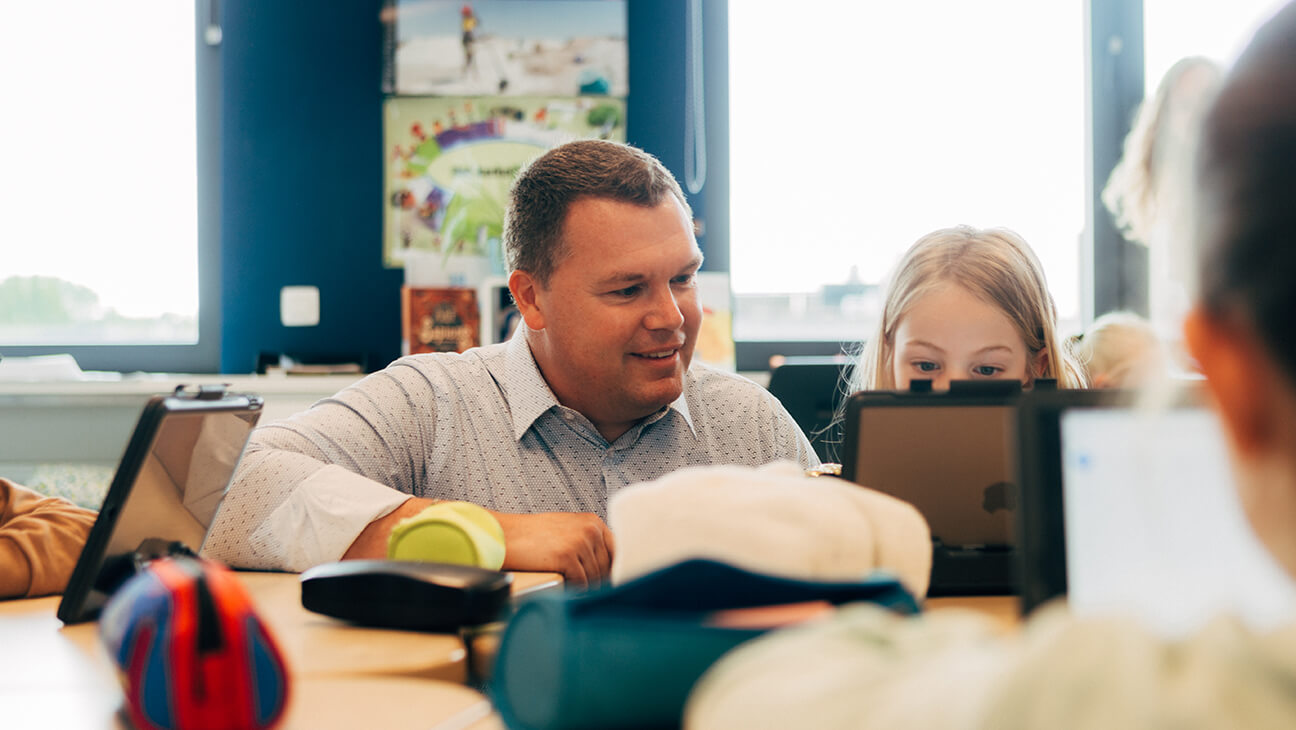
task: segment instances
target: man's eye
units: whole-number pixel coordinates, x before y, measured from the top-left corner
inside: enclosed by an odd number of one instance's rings
[[[672,281],[673,284],[678,285],[685,285],[685,286],[693,284],[696,278],[696,274],[687,274],[675,277]]]
[[[921,372],[932,372],[938,369],[938,365],[936,363],[928,361],[918,361],[914,363],[914,367]]]
[[[611,293],[615,296],[626,298],[632,297],[638,294],[641,287],[637,285],[616,290]]]

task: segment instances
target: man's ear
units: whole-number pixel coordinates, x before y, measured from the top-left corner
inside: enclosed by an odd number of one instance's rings
[[[1184,320],[1185,342],[1189,353],[1199,366],[1231,440],[1239,454],[1252,455],[1265,449],[1277,434],[1274,418],[1280,415],[1273,409],[1272,386],[1273,371],[1261,346],[1250,333],[1223,322],[1200,308],[1194,308]]]
[[[543,330],[545,326],[545,319],[539,303],[539,285],[533,276],[524,271],[515,270],[509,274],[508,285],[513,298],[528,328],[535,331]]]

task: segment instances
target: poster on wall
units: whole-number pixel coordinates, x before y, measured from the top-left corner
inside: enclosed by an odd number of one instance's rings
[[[708,364],[732,372],[736,372],[736,353],[733,335],[732,300],[729,276],[728,272],[697,272],[697,291],[703,314],[695,346],[695,357]]]
[[[503,272],[499,243],[509,187],[521,167],[554,145],[579,138],[625,139],[625,101],[609,97],[516,97],[464,98],[389,97],[384,106],[385,173],[384,178],[384,265],[395,268],[404,266],[413,257],[436,255],[442,268],[452,256],[472,261],[489,260],[489,271]]]
[[[628,94],[627,0],[387,0],[382,13],[387,42],[384,88],[386,94],[464,96],[504,95],[568,97],[598,95],[624,97]]]

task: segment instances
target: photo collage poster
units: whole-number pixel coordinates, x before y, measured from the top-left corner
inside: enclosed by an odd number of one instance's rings
[[[402,267],[411,254],[488,258],[491,272],[503,273],[499,244],[509,187],[521,167],[556,144],[585,136],[624,141],[624,100],[607,97],[389,97],[384,109],[384,133],[387,156],[385,177],[384,260],[389,267]]]
[[[387,61],[384,71],[384,265],[398,269],[415,256],[436,256],[449,268],[452,257],[487,262],[469,269],[504,273],[499,242],[508,190],[520,167],[555,145],[581,137],[624,141],[628,67],[626,0],[388,0],[382,17],[387,35]]]

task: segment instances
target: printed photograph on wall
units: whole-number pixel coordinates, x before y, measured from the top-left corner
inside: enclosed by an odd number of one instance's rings
[[[502,273],[499,244],[508,189],[521,167],[554,145],[579,138],[625,139],[625,101],[610,97],[542,98],[521,97],[463,98],[391,97],[385,102],[384,265],[398,269],[412,256],[436,254],[444,261],[453,256],[491,259],[489,269]]]
[[[414,95],[627,96],[627,0],[388,0],[381,14],[388,42],[383,92],[390,94]]]

